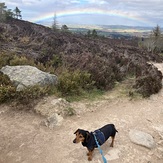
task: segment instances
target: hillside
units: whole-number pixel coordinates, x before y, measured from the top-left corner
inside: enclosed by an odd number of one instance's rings
[[[143,94],[143,96],[149,96],[154,93],[156,93],[162,88],[161,82],[162,76],[161,72],[157,70],[157,68],[152,65],[147,63],[149,61],[160,62],[163,60],[160,55],[148,53],[145,49],[140,49],[137,45],[138,43],[134,40],[123,40],[103,38],[89,38],[85,36],[81,35],[77,35],[65,32],[53,31],[50,28],[35,24],[25,21],[13,19],[5,23],[0,23],[0,29],[1,33],[0,38],[1,42],[0,47],[2,58],[4,54],[12,55],[25,56],[30,59],[33,58],[36,64],[42,63],[41,64],[45,65],[50,63],[53,68],[57,70],[59,64],[66,65],[66,68],[72,71],[79,69],[82,71],[87,71],[91,74],[92,78],[95,82],[97,88],[108,90],[114,87],[115,82],[119,82],[123,80],[128,76],[134,76],[133,87],[137,89],[139,93]]]

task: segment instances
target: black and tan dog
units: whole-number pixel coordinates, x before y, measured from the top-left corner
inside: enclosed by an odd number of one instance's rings
[[[97,139],[98,143],[101,146],[110,136],[112,139],[112,143],[111,141],[110,147],[113,147],[114,143],[114,139],[116,134],[116,132],[118,132],[115,127],[114,124],[108,124],[99,129],[94,131],[95,132],[90,132],[85,130],[79,129],[76,131],[75,130],[76,137],[73,141],[73,143],[77,143],[81,142],[83,146],[87,147],[88,151],[87,156],[88,156],[88,160],[91,161],[92,159],[92,155],[95,147],[96,149],[97,147],[97,146],[94,136],[95,135]]]

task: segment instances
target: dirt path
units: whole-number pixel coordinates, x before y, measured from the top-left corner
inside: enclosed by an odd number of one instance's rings
[[[149,99],[131,100],[127,98],[119,98],[113,99],[106,95],[103,99],[95,102],[90,102],[90,104],[84,105],[88,110],[75,116],[65,118],[61,126],[57,126],[52,130],[39,124],[43,119],[42,117],[30,112],[12,110],[12,107],[1,105],[0,108],[0,163],[87,163],[86,149],[80,144],[73,144],[74,134],[73,134],[76,129],[81,128],[92,131],[108,123],[114,123],[119,132],[116,137],[114,149],[109,146],[111,140],[109,140],[101,147],[109,163],[163,163],[163,135],[161,135],[163,131],[163,88],[158,94],[152,95]],[[129,138],[129,133],[130,129],[137,129],[148,133],[152,135],[156,143],[156,147],[151,150],[132,143]],[[99,153],[97,149],[95,151],[92,163],[102,163],[101,155]],[[156,66],[163,72],[163,64],[157,64]]]

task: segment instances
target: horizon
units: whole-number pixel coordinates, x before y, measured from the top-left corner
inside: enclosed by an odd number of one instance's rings
[[[59,23],[57,24],[60,28],[62,25],[67,25],[69,28],[69,26],[73,27],[72,26],[76,28],[79,27],[81,28],[90,27],[96,26],[101,27],[101,26],[103,27],[107,26],[109,27],[114,26],[119,27],[117,26],[132,28],[132,27],[135,28],[147,28],[151,29],[157,26],[146,26],[134,25],[136,26],[132,25],[127,25],[121,24],[117,25],[113,24],[86,24],[82,23],[84,24],[80,23],[64,23],[66,24],[62,23],[64,24]],[[48,25],[47,21],[44,25],[44,23],[36,22],[31,22],[39,25],[48,26],[46,27],[51,27],[51,24]],[[159,26],[162,30],[163,28],[163,27]]]

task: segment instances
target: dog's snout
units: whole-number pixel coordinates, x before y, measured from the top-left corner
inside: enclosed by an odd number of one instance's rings
[[[74,138],[73,143],[76,143],[76,139],[75,140]]]

